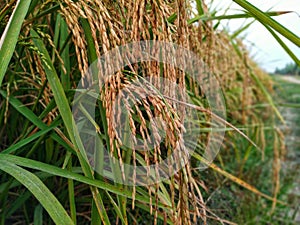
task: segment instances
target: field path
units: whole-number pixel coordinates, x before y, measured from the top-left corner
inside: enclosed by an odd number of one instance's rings
[[[288,75],[285,75],[281,76],[282,79],[293,83],[300,84],[300,80],[297,76],[297,78],[294,76]]]
[[[293,204],[300,200],[300,185],[299,187],[300,181],[300,150],[300,129],[299,125],[300,117],[300,108],[284,107],[279,107],[279,109],[286,122],[286,126],[281,125],[281,129],[285,134],[285,143],[287,148],[287,152],[285,160],[281,161],[281,165],[283,170],[283,176],[290,176],[291,171],[299,171],[294,174],[293,182],[288,192],[289,198],[294,199]],[[281,74],[280,79],[294,84],[300,84],[300,76],[282,75]],[[290,211],[290,215],[295,215],[294,222],[300,225],[300,211],[296,206]],[[299,99],[300,90],[289,96],[289,99]],[[297,100],[297,104],[299,104],[299,100]],[[287,85],[286,88],[290,88]]]

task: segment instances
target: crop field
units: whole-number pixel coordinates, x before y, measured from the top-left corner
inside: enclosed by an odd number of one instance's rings
[[[300,85],[279,75],[269,75],[254,60],[240,35],[255,21],[259,21],[290,57],[296,67],[300,65],[297,53],[290,49],[285,40],[300,48],[300,38],[273,18],[292,13],[288,11],[262,11],[245,0],[232,0],[244,10],[239,13],[219,15],[211,6],[211,1],[195,0],[92,0],[1,0],[0,6],[0,225],[91,224],[143,225],[250,224],[274,225],[295,224],[300,221],[299,165]],[[220,26],[222,20],[251,19],[231,34]]]

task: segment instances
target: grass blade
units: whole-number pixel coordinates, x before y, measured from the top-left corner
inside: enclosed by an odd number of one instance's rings
[[[41,129],[40,134],[41,135],[48,132],[49,127],[27,107],[24,105],[17,99],[12,96],[10,96],[8,100],[11,105],[21,114],[26,118],[32,123],[40,129]],[[52,133],[51,136],[52,138],[63,146],[70,151],[74,153],[73,146],[68,145],[60,136],[55,133]],[[8,153],[16,150],[14,146],[9,147],[10,150],[6,149],[6,153]],[[7,93],[1,90],[0,89],[0,94],[5,98],[7,97]],[[35,136],[29,137],[31,139],[27,140],[38,138],[39,135],[35,134]]]
[[[123,196],[132,199],[132,192],[123,188],[98,180],[94,180],[79,174],[64,169],[40,162],[33,160],[25,158],[12,155],[4,154],[0,154],[0,160],[6,161],[20,166],[29,168],[42,171],[53,175],[75,180],[83,183],[97,187],[115,194]],[[136,195],[135,199],[144,203],[148,204],[151,202],[146,191],[144,194]],[[168,208],[169,206],[159,203],[159,207]],[[139,191],[142,192],[142,190]],[[154,204],[156,203],[151,203]]]
[[[254,19],[253,21],[252,21],[241,28],[237,30],[231,35],[231,39],[234,39],[240,34],[244,31],[248,29],[255,21]]]
[[[300,60],[298,58],[289,48],[280,38],[272,29],[267,26],[265,26],[272,35],[281,46],[294,61],[300,68]]]
[[[85,175],[90,178],[93,179],[92,169],[88,163],[86,153],[79,134],[76,128],[75,122],[67,99],[64,90],[56,72],[55,68],[52,62],[48,52],[43,42],[40,38],[38,34],[32,28],[31,33],[34,43],[41,53],[43,54],[44,58],[42,62],[45,72],[53,93],[54,94],[54,98],[61,115],[68,133],[72,142],[76,147],[76,152]],[[102,220],[106,224],[110,224],[105,208],[103,204],[102,199],[98,191],[95,187],[91,187],[91,189],[97,208]]]
[[[77,225],[76,218],[76,209],[75,196],[74,187],[74,183],[72,179],[68,179],[68,183],[69,199],[70,205],[71,217],[75,225],[76,223]],[[72,159],[71,157],[68,163],[68,170],[72,172]]]
[[[202,0],[196,0],[196,5],[198,13],[198,15],[203,15],[204,13],[203,5]]]
[[[19,0],[6,27],[4,32],[1,37],[0,44],[0,85],[1,87],[2,83],[4,77],[10,61],[17,43],[22,24],[27,13],[31,0]]]
[[[39,206],[35,207],[34,214],[34,225],[43,225],[43,207],[42,209],[41,205],[37,205]]]
[[[35,140],[51,131],[56,127],[57,127],[59,123],[57,123],[57,121],[50,126],[43,130],[39,131],[32,135],[27,138],[21,140],[15,144],[2,151],[1,154],[8,154],[16,151],[29,143],[30,143]]]
[[[246,10],[251,14],[259,21],[264,25],[268,25],[269,26],[278,32],[296,45],[300,47],[300,38],[292,32],[273,19],[268,15],[260,10],[256,7],[248,2],[249,1],[241,0],[232,0]]]
[[[5,160],[5,157],[0,157],[0,169],[9,174],[19,181],[21,183],[38,199],[41,204],[45,209],[56,224],[67,225],[74,224],[69,216],[58,200],[56,198],[50,191],[37,176],[26,170],[12,163]]]
[[[189,20],[188,19],[188,24],[191,24],[196,22],[200,20],[204,21],[219,20],[223,20],[228,19],[226,20],[235,19],[242,19],[251,18],[255,17],[253,15],[246,12],[247,13],[237,14],[228,15],[214,16],[210,16],[202,15],[196,16],[196,17]],[[270,12],[264,12],[265,15],[272,16],[277,16],[293,12],[291,11],[274,11]]]

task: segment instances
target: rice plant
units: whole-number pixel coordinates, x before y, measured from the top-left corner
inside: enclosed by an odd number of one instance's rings
[[[231,14],[217,17],[210,11],[205,2],[200,0],[192,1],[138,0],[134,1],[66,0],[20,1],[6,0],[0,4],[0,29],[2,33],[0,43],[0,175],[0,224],[195,224],[235,224],[265,214],[272,219],[280,207],[287,207],[287,203],[280,199],[280,158],[285,152],[283,133],[275,126],[277,120],[285,122],[272,97],[273,87],[272,79],[253,62],[241,40],[217,29],[213,21],[237,17]],[[139,49],[132,48],[126,57],[119,57],[123,49],[108,63],[103,63],[102,59],[120,46],[141,42],[150,43],[151,50],[159,57],[165,56],[163,50],[157,51],[148,40],[176,44],[199,58],[202,67],[193,67],[194,60],[181,60],[180,55],[171,55],[173,48],[166,56],[174,65],[153,60],[130,63],[114,72],[112,68],[140,53]],[[262,12],[246,1],[234,1],[243,7],[246,12],[237,16],[244,18],[252,17],[264,24],[297,64],[298,59],[281,40],[276,32],[287,38],[295,44],[300,45],[297,36],[271,18],[288,12]],[[205,89],[190,72],[174,66],[183,64],[194,71],[203,73],[202,81],[206,81],[212,92],[221,91],[216,100],[216,106],[226,110],[225,114],[214,113]],[[252,215],[243,214],[235,201],[231,203],[221,198],[224,193],[250,200],[254,207],[265,205],[265,209]],[[212,156],[204,154],[208,143],[212,140],[222,148],[214,163]],[[234,191],[224,190],[216,200],[211,201],[213,194],[228,184]],[[93,104],[93,117],[85,107],[90,105],[90,99]],[[112,72],[109,76],[99,79],[103,70]],[[262,182],[258,175],[268,177],[271,181]],[[218,208],[231,208],[225,212],[218,212]],[[194,150],[189,152],[184,146],[192,146]],[[220,90],[216,88],[213,78],[219,84]],[[141,172],[138,168],[153,168]],[[185,141],[187,134],[193,137]],[[133,136],[128,136],[127,131],[132,132]],[[86,151],[89,146],[93,151]],[[224,141],[221,135],[225,132]],[[131,171],[125,165],[130,165]]]

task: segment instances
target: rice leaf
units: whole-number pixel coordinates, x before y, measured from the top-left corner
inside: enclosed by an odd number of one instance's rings
[[[31,2],[31,0],[19,0],[12,14],[3,34],[2,35],[0,41],[0,87],[2,84],[2,82],[8,67],[10,61],[17,43],[22,24],[26,15]]]
[[[12,176],[25,186],[38,200],[45,209],[56,224],[67,225],[74,224],[69,216],[58,200],[56,198],[37,176],[30,172],[6,160],[5,157],[0,157],[0,169]],[[0,155],[3,156],[5,155]]]
[[[198,15],[203,15],[204,14],[203,3],[202,5],[202,0],[196,0],[196,5],[198,13]]]
[[[270,17],[267,13],[263,12],[253,5],[248,2],[249,1],[241,0],[232,0],[246,10],[254,17],[264,25],[266,26],[266,25],[272,28],[278,32],[296,45],[300,47],[300,38],[292,32],[282,25]]]
[[[35,207],[34,214],[34,225],[43,225],[43,207],[42,209],[41,205],[39,205]]]
[[[56,127],[59,125],[58,121],[57,121],[50,126],[40,131],[39,131],[32,135],[26,138],[21,140],[15,144],[2,151],[1,154],[8,154],[14,152],[30,143],[35,140],[51,131]]]
[[[26,144],[44,134],[45,134],[50,131],[49,127],[27,107],[23,105],[20,101],[12,96],[10,96],[8,100],[11,105],[20,113],[32,123],[40,129],[39,134],[32,135],[32,137],[30,137],[25,141],[19,144],[23,146],[23,144]],[[55,133],[52,133],[51,136],[52,138],[63,146],[70,151],[74,153],[73,146],[68,145],[62,138]],[[5,153],[9,153],[14,151],[21,146],[12,146],[5,150]],[[6,98],[8,94],[4,91],[0,90],[0,94],[4,97]],[[56,128],[55,127],[54,125],[52,129]]]
[[[300,68],[300,60],[298,58],[290,49],[281,39],[272,29],[267,26],[265,26],[266,28],[272,35],[281,46],[286,52],[294,61]]]
[[[43,42],[35,30],[31,29],[31,34],[33,38],[34,43],[44,57],[42,61],[43,66],[48,80],[53,92],[55,101],[59,110],[72,143],[75,145],[77,154],[84,173],[88,178],[93,178],[92,170],[88,162],[87,156],[79,134],[76,128],[75,122],[67,99],[64,90],[56,72],[55,68],[52,62],[48,52]],[[102,199],[97,189],[91,186],[92,193],[97,206],[97,208],[103,223],[110,224],[108,217],[103,204]]]
[[[71,217],[74,223],[75,225],[76,223],[76,207],[75,198],[74,187],[74,183],[72,179],[68,179],[68,185],[69,199],[70,205]],[[68,169],[71,173],[72,171],[72,159],[71,157],[68,163]],[[68,154],[67,155],[68,157]]]
[[[209,16],[201,14],[193,18],[188,20],[188,24],[192,24],[200,20],[203,21],[219,20],[223,20],[240,19],[252,18],[255,17],[251,14],[246,12],[247,13],[237,14],[226,15],[216,16]],[[293,12],[291,11],[273,11],[269,12],[264,12],[265,15],[272,16],[277,16]]]
[[[79,174],[57,167],[44,163],[29,159],[17,156],[5,154],[0,154],[0,160],[6,161],[10,163],[16,164],[16,165],[42,171],[53,175],[62,177],[75,180],[86,184],[94,186],[118,195],[124,196],[131,199],[132,198],[132,194],[130,190],[126,190],[123,188],[98,180],[94,180]],[[150,202],[147,192],[142,191],[141,189],[137,188],[138,192],[143,194],[136,194],[136,200],[144,203],[149,204]],[[159,207],[167,208],[170,206],[159,203]],[[153,205],[156,203],[152,203]]]

